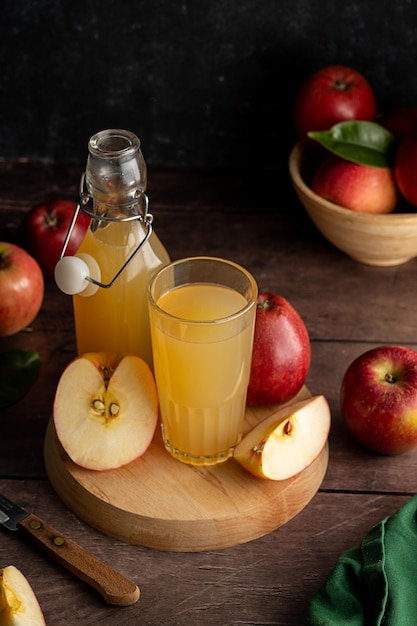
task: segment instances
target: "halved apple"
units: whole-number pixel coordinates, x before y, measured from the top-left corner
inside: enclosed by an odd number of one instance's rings
[[[331,419],[329,406],[326,399],[322,394],[287,405],[278,409],[259,423],[244,436],[234,451],[234,458],[249,472],[257,477],[274,480],[285,480],[299,473],[313,462],[321,452],[327,440],[330,428]]]
[[[46,622],[42,611],[36,596],[28,580],[19,569],[12,565],[8,565],[0,570],[0,622],[1,626],[45,626]]]
[[[58,439],[73,462],[88,469],[99,470],[115,469],[129,463],[143,454],[151,443],[158,420],[158,399],[155,381],[152,373],[146,362],[137,356],[102,352],[85,354],[73,360],[64,371],[58,383],[53,406],[53,418]]]

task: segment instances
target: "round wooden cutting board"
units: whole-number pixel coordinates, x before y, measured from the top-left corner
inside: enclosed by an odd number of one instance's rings
[[[51,418],[45,438],[45,460],[47,472],[53,487],[66,506],[89,525],[112,537],[129,543],[167,551],[194,552],[223,548],[251,541],[282,526],[304,508],[316,493],[325,475],[328,461],[328,448],[327,444],[317,459],[299,475],[284,481],[271,481],[253,477],[232,459],[214,466],[198,467],[184,464],[172,458],[165,450],[158,430],[151,445],[143,456],[122,468],[100,472],[84,469],[74,464],[59,444]],[[245,432],[273,412],[273,407],[247,408],[245,418]],[[310,395],[305,386],[295,399],[303,399]]]

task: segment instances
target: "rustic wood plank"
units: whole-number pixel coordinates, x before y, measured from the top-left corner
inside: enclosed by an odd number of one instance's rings
[[[310,599],[343,552],[363,538],[370,528],[386,516],[392,514],[407,500],[407,496],[336,494],[318,494],[304,511],[280,529],[244,545],[206,553],[169,553],[128,545],[101,534],[81,522],[63,506],[46,481],[10,481],[0,480],[0,490],[54,525],[60,531],[137,583],[142,591],[139,602],[131,607],[115,608],[107,605],[98,594],[45,556],[16,534],[0,530],[0,565],[13,564],[20,568],[30,580],[44,610],[48,626],[83,624],[108,624],[120,626],[138,624],[167,624],[205,626],[224,624],[254,624],[299,625],[303,622]]]
[[[269,172],[263,176],[255,193],[243,174],[227,177],[223,174],[159,171],[149,177],[154,199],[155,228],[174,259],[199,253],[226,256],[248,267],[255,276],[261,289],[277,291],[289,299],[303,316],[313,339],[331,338],[349,341],[367,341],[384,342],[389,340],[404,343],[415,342],[417,335],[417,318],[413,313],[415,305],[414,277],[417,265],[417,259],[398,267],[378,268],[362,265],[352,260],[329,244],[315,229],[291,189],[286,171]],[[36,166],[37,178],[28,164],[17,164],[15,169],[0,163],[7,171],[0,170],[0,211],[5,216],[0,225],[0,236],[14,239],[20,215],[34,202],[53,193],[77,198],[80,167]]]
[[[341,417],[339,403],[340,384],[345,370],[354,357],[377,344],[314,341],[312,345],[312,364],[307,383],[312,394],[324,393],[329,402],[332,413],[332,425],[329,442],[330,446],[329,466],[321,489],[333,490],[372,491],[384,493],[417,493],[417,450],[404,455],[391,457],[376,454],[363,448],[350,437]],[[56,383],[66,363],[73,357],[72,338],[68,338],[68,345],[61,350],[59,345],[51,348],[44,344],[45,366],[35,387],[16,405],[2,411],[1,420],[2,435],[0,439],[0,475],[14,477],[45,477],[43,458],[43,445],[46,428],[50,416]],[[35,347],[38,345],[22,341],[18,347]]]
[[[155,434],[153,441],[143,456],[128,465],[110,472],[96,472],[79,467],[70,460],[60,444],[51,419],[45,439],[45,462],[50,482],[63,502],[80,518],[104,533],[132,544],[178,552],[191,552],[212,550],[245,543],[285,524],[302,510],[312,499],[321,485],[328,464],[328,448],[327,443],[317,458],[301,472],[287,480],[280,481],[260,480],[251,475],[232,459],[217,466],[196,468],[179,462],[166,453],[159,430]],[[243,433],[247,432],[254,424],[265,417],[265,410],[252,408],[247,410]],[[300,400],[309,396],[307,389],[303,388],[296,398]]]
[[[264,623],[290,626],[303,623],[310,598],[335,563],[338,556],[362,538],[372,526],[394,511],[417,491],[417,451],[396,457],[379,456],[359,446],[347,433],[339,408],[340,383],[349,362],[367,349],[387,342],[417,347],[417,329],[415,279],[417,259],[396,268],[375,268],[358,264],[328,244],[314,228],[293,193],[285,170],[267,171],[250,178],[246,172],[149,170],[149,193],[157,231],[174,258],[196,254],[214,254],[231,258],[252,270],[262,290],[273,290],[287,297],[304,318],[312,340],[312,364],[307,383],[311,393],[324,393],[332,410],[329,466],[321,489],[305,509],[280,529],[238,547],[200,553],[168,553],[125,544],[89,527],[66,508],[46,478],[43,460],[43,442],[58,377],[75,352],[71,301],[48,282],[42,311],[30,328],[10,338],[0,338],[0,351],[9,347],[38,349],[44,361],[37,385],[18,403],[0,413],[0,490],[51,523],[92,552],[137,582],[142,592],[139,604],[121,609],[107,606],[100,596],[45,557],[23,539],[0,529],[0,566],[14,564],[27,574],[43,606],[48,626],[82,624],[174,624],[178,626],[221,624]],[[82,166],[0,162],[0,239],[14,240],[22,214],[33,204],[50,196],[76,198]]]
[[[353,359],[367,350],[376,346],[378,343],[313,342],[313,363],[307,383],[312,394],[320,390],[329,400],[332,413],[332,426],[329,439],[330,453],[328,470],[321,488],[327,490],[338,490],[389,493],[406,493],[411,494],[417,492],[417,449],[398,456],[387,456],[372,452],[359,445],[349,434],[341,416],[339,399],[342,379],[345,371]]]
[[[259,207],[244,205],[245,179],[198,173],[163,171],[153,177],[160,213],[157,217],[161,237],[171,251],[173,258],[200,253],[228,256],[245,265],[254,273],[262,290],[271,289],[287,297],[304,318],[312,339],[313,357],[308,384],[315,393],[326,392],[335,418],[331,436],[330,470],[325,484],[330,489],[345,481],[345,468],[353,463],[367,470],[348,473],[354,489],[368,489],[373,474],[367,469],[373,458],[352,445],[338,419],[338,394],[342,375],[350,360],[362,351],[378,343],[391,342],[416,345],[417,319],[415,315],[414,261],[398,268],[372,268],[355,263],[323,241],[295,202],[290,190],[272,212],[271,188],[264,177],[267,193]],[[21,476],[43,476],[42,441],[51,410],[55,387],[62,370],[75,354],[71,298],[62,295],[53,283],[48,282],[41,312],[29,330],[0,341],[0,348],[17,347],[39,350],[44,361],[38,384],[22,401],[2,413],[3,435],[0,439],[0,471],[2,475]],[[0,212],[7,217],[0,224],[0,235],[15,233],[21,212],[47,189],[67,195],[78,192],[72,179],[77,178],[81,168],[0,164]],[[390,468],[389,477],[377,472],[375,488],[385,491],[409,491],[415,488],[413,458],[409,456],[394,460],[375,458],[374,467]],[[333,470],[332,458],[341,459],[341,471]],[[268,173],[281,184],[286,173]],[[255,202],[252,190],[248,200]]]

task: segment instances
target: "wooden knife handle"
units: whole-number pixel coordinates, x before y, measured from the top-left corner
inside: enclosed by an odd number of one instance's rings
[[[19,529],[33,542],[61,565],[99,592],[109,604],[124,606],[133,604],[139,599],[140,591],[136,585],[118,572],[82,548],[73,541],[65,537],[51,526],[46,523],[34,514],[30,514],[18,524]]]

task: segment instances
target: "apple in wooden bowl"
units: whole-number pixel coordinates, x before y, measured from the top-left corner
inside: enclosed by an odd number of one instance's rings
[[[393,266],[402,264],[417,256],[417,213],[401,212],[396,209],[389,213],[372,214],[352,210],[325,199],[312,191],[311,182],[319,163],[319,152],[302,142],[297,142],[292,150],[289,159],[289,171],[292,184],[298,197],[313,222],[324,237],[336,247],[357,261],[374,266]]]

